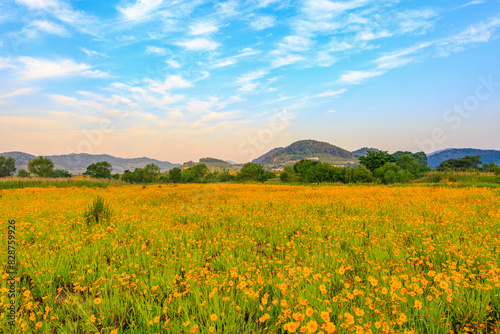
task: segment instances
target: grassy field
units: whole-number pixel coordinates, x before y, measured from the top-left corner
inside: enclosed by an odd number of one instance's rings
[[[64,178],[48,178],[32,177],[28,178],[12,177],[7,178],[0,178],[0,189],[16,189],[34,187],[39,187],[43,188],[52,187],[60,188],[65,187],[102,187],[123,185],[128,184],[122,181],[111,179],[98,179],[78,177]]]
[[[7,232],[7,219],[16,219],[17,228],[18,284],[16,299],[18,310],[15,328],[8,325],[7,249],[3,247],[0,298],[0,333],[11,333],[312,333],[495,333],[500,329],[500,189],[480,188],[353,186],[314,186],[209,184],[205,185],[161,185],[96,188],[31,188],[2,190],[0,216]],[[98,195],[104,198],[112,211],[110,220],[93,224],[84,219],[84,213]]]

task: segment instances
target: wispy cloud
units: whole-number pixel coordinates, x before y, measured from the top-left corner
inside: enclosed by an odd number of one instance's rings
[[[140,21],[146,19],[151,14],[155,12],[162,4],[163,0],[138,0],[134,3],[132,3],[122,7],[117,7],[118,11],[122,13],[123,17],[128,20],[135,21]]]
[[[333,97],[338,96],[346,92],[348,90],[346,89],[339,89],[341,90],[332,91],[334,90],[329,90],[319,94],[315,95],[314,97],[320,98],[323,97]]]
[[[275,17],[267,15],[263,15],[259,16],[251,16],[250,19],[250,27],[256,30],[262,30],[273,27],[274,26],[276,21]]]
[[[154,46],[147,46],[146,51],[145,49],[145,54],[148,55],[154,54],[157,55],[163,56],[167,54],[167,50],[164,48],[162,48]]]
[[[4,104],[6,99],[7,99],[19,96],[30,95],[34,93],[37,89],[30,87],[26,88],[18,89],[12,92],[6,94],[0,95],[0,104]]]
[[[185,48],[188,50],[195,51],[212,51],[218,48],[219,44],[217,42],[204,38],[194,38],[196,39],[192,39],[181,42],[176,43],[176,44]]]
[[[484,43],[490,41],[494,33],[500,26],[500,18],[496,17],[486,22],[482,22],[477,24],[472,25],[460,33],[449,38],[437,44],[437,49],[440,56],[448,56],[452,53],[464,51],[465,47],[471,44]]]
[[[54,61],[45,59],[29,57],[18,57],[17,61],[22,68],[20,72],[21,78],[25,80],[33,80],[55,78],[61,78],[79,76],[97,78],[108,77],[107,73],[97,70],[92,70],[93,66],[83,63],[76,63],[69,59],[59,59]]]
[[[154,91],[160,92],[164,92],[168,90],[184,88],[187,88],[192,86],[192,84],[184,79],[180,76],[174,75],[169,75],[171,76],[167,76],[163,82],[156,81],[154,80],[148,79],[144,80],[150,84],[150,89]]]
[[[275,68],[293,64],[306,59],[303,56],[291,54],[283,57],[278,57],[272,60],[272,67]]]
[[[211,34],[217,32],[219,29],[215,22],[211,21],[205,21],[203,22],[199,22],[194,24],[189,27],[191,36],[192,35],[198,35]]]
[[[457,7],[455,7],[455,9],[459,9],[475,5],[478,5],[483,4],[487,2],[487,0],[473,0]]]
[[[36,20],[31,23],[31,27],[32,26],[37,29],[37,30],[64,37],[69,36],[69,32],[62,26],[52,22],[44,20]]]
[[[362,83],[366,80],[372,78],[382,75],[386,72],[384,71],[349,71],[348,73],[342,74],[339,80],[340,83],[351,84],[358,84]]]

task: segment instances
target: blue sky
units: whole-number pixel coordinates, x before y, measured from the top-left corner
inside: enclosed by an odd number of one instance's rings
[[[179,163],[209,156],[241,162],[248,161],[276,146],[285,146],[299,139],[317,139],[351,150],[366,146],[389,150],[433,151],[449,147],[500,148],[500,41],[500,0],[451,1],[357,0],[338,1],[320,0],[284,1],[267,0],[189,1],[137,0],[117,1],[7,0],[0,3],[0,151],[18,150],[38,155],[77,153],[105,153],[123,157],[147,156]]]

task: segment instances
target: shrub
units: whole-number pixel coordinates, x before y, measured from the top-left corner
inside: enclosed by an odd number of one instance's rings
[[[94,200],[92,204],[88,207],[84,213],[84,219],[88,227],[97,224],[101,224],[105,222],[108,223],[111,221],[112,211],[109,205],[101,196],[97,196]]]

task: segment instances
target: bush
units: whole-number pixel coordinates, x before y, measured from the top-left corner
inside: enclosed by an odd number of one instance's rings
[[[94,200],[92,204],[88,207],[84,213],[84,219],[87,226],[91,226],[96,224],[109,223],[111,220],[112,215],[112,211],[109,205],[101,196],[97,196]]]

